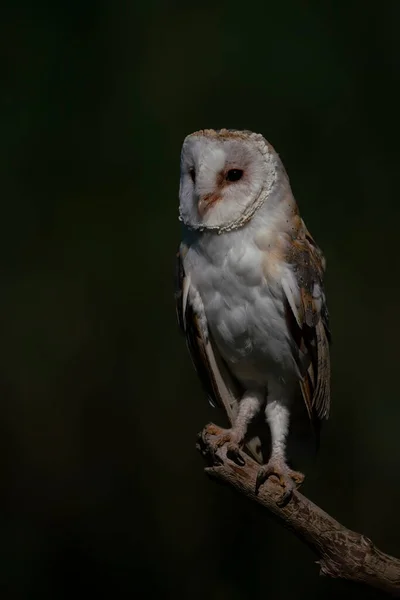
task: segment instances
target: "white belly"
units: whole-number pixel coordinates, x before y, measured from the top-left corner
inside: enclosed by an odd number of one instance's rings
[[[207,247],[207,252],[202,252],[200,247],[190,248],[187,258],[192,283],[201,297],[209,329],[221,353],[235,375],[244,383],[249,384],[266,385],[270,377],[284,377],[293,376],[296,370],[295,363],[292,352],[290,335],[287,328],[284,311],[283,296],[279,280],[270,281],[266,279],[262,265],[265,255],[251,243],[235,245],[225,248],[222,236],[213,241],[214,247]]]

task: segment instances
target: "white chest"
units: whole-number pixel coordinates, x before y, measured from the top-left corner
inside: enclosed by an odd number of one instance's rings
[[[220,351],[240,379],[258,378],[262,383],[267,379],[271,371],[283,373],[293,368],[293,359],[290,347],[290,338],[286,323],[284,312],[283,295],[279,279],[279,270],[273,280],[266,277],[265,261],[269,258],[252,241],[244,236],[233,237],[231,233],[229,236],[212,236],[191,247],[185,261],[190,272],[192,284],[200,295],[203,304],[208,326]]]

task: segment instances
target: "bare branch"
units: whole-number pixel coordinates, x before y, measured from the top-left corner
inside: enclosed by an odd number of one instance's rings
[[[259,465],[248,456],[243,454],[245,461],[244,466],[239,466],[226,457],[226,447],[216,448],[215,443],[215,436],[210,433],[207,426],[199,435],[198,448],[206,460],[208,465],[205,470],[211,477],[229,485],[252,500],[267,508],[274,515],[302,541],[306,543],[316,553],[322,574],[366,584],[395,596],[400,596],[400,560],[383,553],[367,537],[346,528],[303,495],[297,491],[285,506],[279,506],[277,502],[281,496],[279,484],[272,478],[267,481],[256,494],[256,477]]]

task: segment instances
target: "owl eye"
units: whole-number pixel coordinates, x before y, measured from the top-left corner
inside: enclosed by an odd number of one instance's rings
[[[231,182],[233,182],[237,181],[241,179],[243,175],[243,170],[237,169],[232,169],[228,171],[226,175],[226,179]]]
[[[189,174],[191,178],[193,183],[195,183],[196,173],[195,175],[195,170],[193,167],[189,169]]]

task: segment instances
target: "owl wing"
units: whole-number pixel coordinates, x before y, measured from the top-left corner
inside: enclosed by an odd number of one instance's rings
[[[301,220],[301,227],[297,238],[291,241],[287,251],[286,261],[291,265],[291,271],[294,276],[294,280],[284,279],[282,283],[287,300],[287,320],[298,354],[298,362],[301,374],[300,387],[310,418],[316,425],[322,420],[328,418],[330,409],[330,366],[329,345],[331,341],[331,335],[329,327],[329,316],[323,288],[323,277],[325,269],[325,261],[324,256],[305,226]]]
[[[242,390],[239,384],[230,372],[219,353],[208,330],[206,317],[200,302],[193,303],[193,292],[190,281],[190,275],[185,272],[183,260],[188,248],[183,242],[177,254],[176,261],[175,298],[178,324],[185,335],[187,345],[192,361],[206,393],[212,406],[217,406],[225,412],[231,424],[233,424],[237,413]],[[257,461],[262,463],[262,456],[259,447],[260,443],[258,439],[254,438],[246,444],[246,448]]]

